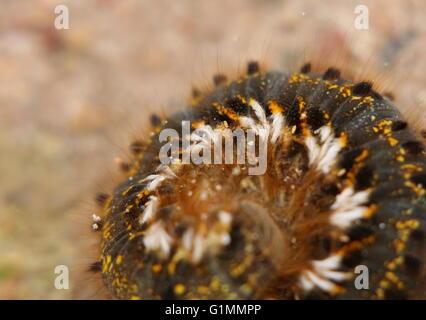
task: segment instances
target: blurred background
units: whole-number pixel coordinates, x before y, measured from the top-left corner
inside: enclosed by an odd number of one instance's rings
[[[340,56],[355,63],[363,75],[376,69],[380,80],[389,83],[395,95],[397,104],[419,128],[425,120],[426,100],[426,2],[422,0],[365,1],[345,0],[307,1],[295,0],[234,0],[230,1],[178,0],[0,0],[0,284],[0,299],[72,299],[72,290],[57,290],[54,286],[54,268],[58,265],[70,265],[70,278],[76,277],[72,266],[85,262],[86,253],[78,245],[80,231],[89,231],[89,226],[82,217],[91,215],[93,194],[98,191],[107,191],[117,178],[114,158],[128,156],[127,145],[147,125],[146,118],[153,111],[163,110],[165,114],[184,106],[192,84],[206,89],[214,72],[236,73],[243,70],[248,59],[257,59],[269,68],[286,70],[299,68],[293,61],[301,61],[308,50],[324,57],[337,48]],[[55,7],[60,4],[68,6],[70,29],[60,30],[55,28]],[[354,23],[357,16],[355,9],[360,3],[369,9],[369,30],[357,30]]]

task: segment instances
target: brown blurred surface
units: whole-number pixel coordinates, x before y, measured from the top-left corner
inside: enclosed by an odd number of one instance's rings
[[[247,59],[257,59],[269,66],[285,70],[308,49],[326,56],[337,45],[343,56],[347,55],[360,63],[361,75],[368,73],[370,68],[379,69],[394,89],[397,104],[409,111],[411,118],[424,121],[426,94],[426,4],[423,0],[363,1],[370,11],[370,30],[355,30],[354,25],[356,1],[244,0],[223,1],[107,0],[40,1],[28,0],[0,0],[0,172],[2,181],[0,187],[0,299],[62,299],[71,297],[71,290],[58,290],[53,287],[55,265],[77,265],[84,254],[76,244],[76,229],[90,227],[75,214],[91,215],[93,192],[102,190],[103,181],[113,180],[115,170],[114,157],[127,155],[125,149],[130,137],[136,135],[151,111],[161,108],[167,113],[183,105],[193,82],[207,88],[212,72],[241,72]],[[67,4],[70,11],[70,30],[56,30],[53,26],[55,17],[54,9],[57,4]]]

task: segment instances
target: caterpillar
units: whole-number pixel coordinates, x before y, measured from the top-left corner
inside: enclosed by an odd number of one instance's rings
[[[223,75],[214,76],[215,89],[205,94],[194,88],[191,106],[164,119],[155,115],[151,116],[152,133],[149,137],[133,142],[130,147],[134,157],[133,162],[121,164],[127,178],[114,189],[111,195],[101,194],[96,198],[101,208],[100,213],[93,216],[92,229],[100,234],[99,259],[90,266],[90,270],[101,274],[105,287],[114,298],[123,299],[400,299],[425,297],[424,270],[426,199],[426,161],[423,143],[407,123],[390,97],[377,92],[369,81],[356,82],[342,78],[340,70],[331,67],[322,73],[311,72],[311,63],[304,64],[298,72],[262,71],[257,62],[249,62],[245,75],[230,81]],[[189,136],[197,140],[188,147],[198,151],[208,139],[216,141],[228,130],[254,130],[256,142],[266,142],[266,171],[259,175],[250,175],[248,163],[182,163],[183,152],[170,154],[170,164],[160,162],[161,133],[165,128],[182,132],[185,120],[191,124]],[[369,268],[369,290],[358,290],[354,285],[354,268],[361,264]],[[238,158],[238,147],[234,142],[233,157]],[[167,142],[182,144],[186,137]]]

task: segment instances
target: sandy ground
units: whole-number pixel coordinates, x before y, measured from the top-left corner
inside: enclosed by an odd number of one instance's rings
[[[145,119],[152,111],[161,109],[166,113],[183,106],[193,83],[207,89],[214,72],[235,73],[244,70],[245,61],[255,58],[270,68],[293,69],[312,51],[316,57],[329,58],[337,51],[336,65],[345,67],[349,57],[362,77],[376,70],[379,87],[393,90],[397,102],[418,125],[423,121],[426,101],[426,20],[426,2],[422,0],[362,1],[369,8],[369,30],[356,30],[354,26],[356,1],[244,0],[223,1],[107,0],[37,0],[0,0],[0,299],[66,299],[71,297],[71,290],[57,290],[54,286],[54,268],[58,265],[74,266],[84,260],[86,254],[77,245],[76,233],[89,228],[78,216],[91,214],[93,193],[100,190],[108,191],[108,181],[113,181],[116,172],[114,157],[127,155],[126,147],[130,138],[146,125]],[[54,29],[54,9],[57,4],[69,5],[71,30]]]

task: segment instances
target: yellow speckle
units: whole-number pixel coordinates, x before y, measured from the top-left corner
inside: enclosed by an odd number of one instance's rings
[[[381,280],[379,283],[380,287],[384,288],[385,289],[389,288],[390,286],[390,285],[389,281],[385,280]]]
[[[132,187],[133,186],[129,186],[129,187],[125,189],[122,193],[123,196],[125,196],[129,191]]]
[[[392,272],[389,271],[385,273],[385,277],[397,286],[398,289],[402,289],[404,286],[403,282],[401,281],[397,275]]]
[[[360,155],[355,158],[355,162],[359,162],[363,160],[367,157],[369,153],[368,149],[364,149]]]
[[[426,191],[421,185],[417,185],[411,181],[406,181],[405,184],[408,187],[419,196],[423,196],[426,192]]]
[[[385,266],[390,270],[395,270],[397,266],[401,264],[403,261],[403,257],[401,256],[399,256],[394,259],[390,261],[385,263]]]
[[[206,124],[205,123],[205,121],[197,121],[193,123],[192,126],[195,130],[196,129],[202,125]]]
[[[252,289],[248,284],[243,284],[240,288],[244,293],[248,295],[252,293],[253,290]]]
[[[152,270],[154,273],[158,273],[161,272],[162,269],[162,265],[160,264],[155,264],[152,266]]]
[[[388,143],[392,146],[396,146],[399,142],[398,140],[392,137],[388,137]]]
[[[378,288],[376,291],[376,295],[378,299],[384,299],[384,290],[382,288]]]
[[[168,266],[168,272],[170,275],[174,274],[176,267],[176,262],[173,261],[169,263]]]
[[[369,218],[377,211],[378,207],[376,204],[371,204],[373,205],[369,206],[367,210],[365,211],[364,216],[367,218]]]
[[[241,275],[245,270],[245,266],[243,264],[239,264],[239,265],[232,269],[231,272],[231,276],[233,277],[237,277]]]
[[[209,288],[206,286],[198,286],[197,288],[197,292],[202,295],[207,295],[209,292]]]
[[[397,221],[396,224],[397,229],[399,229],[399,230],[408,228],[411,229],[416,229],[418,228],[420,224],[418,220],[414,219],[411,219],[407,220]]]
[[[409,179],[412,175],[412,174],[416,172],[420,172],[424,170],[423,169],[413,164],[404,164],[403,166],[402,164],[400,168],[403,170],[403,175],[405,179]]]
[[[342,132],[341,136],[340,137],[340,142],[342,146],[342,147],[346,147],[348,142],[348,136],[346,132]]]
[[[405,248],[405,244],[402,240],[398,239],[395,239],[393,243],[394,243],[395,249],[397,253],[401,253]]]
[[[122,256],[120,255],[118,255],[116,259],[116,263],[117,265],[121,263],[122,261]]]
[[[186,289],[185,285],[184,285],[180,283],[179,283],[177,284],[176,284],[174,288],[174,292],[178,295],[182,295],[185,291]]]
[[[217,103],[213,103],[213,105],[221,115],[225,115],[232,120],[237,121],[240,119],[239,115],[235,113],[232,109],[228,108],[225,107]]]
[[[345,290],[342,286],[336,285],[334,285],[333,288],[332,288],[330,293],[333,295],[337,295],[345,292]]]
[[[272,100],[269,104],[269,108],[272,113],[274,114],[278,113],[282,113],[283,112],[283,108],[280,106],[279,106],[277,102],[273,101]]]
[[[393,282],[397,282],[398,281],[398,277],[392,272],[386,272],[385,275],[386,278]]]
[[[136,293],[138,290],[138,286],[135,284],[134,284],[130,286],[130,292]]]
[[[213,290],[218,290],[220,287],[220,281],[215,277],[214,277],[211,282],[210,285]]]
[[[368,97],[364,97],[362,101],[362,102],[366,103],[370,103],[374,101],[374,98],[370,96],[366,96]]]
[[[125,213],[129,213],[130,211],[134,206],[135,205],[131,204],[127,206],[126,205]]]

